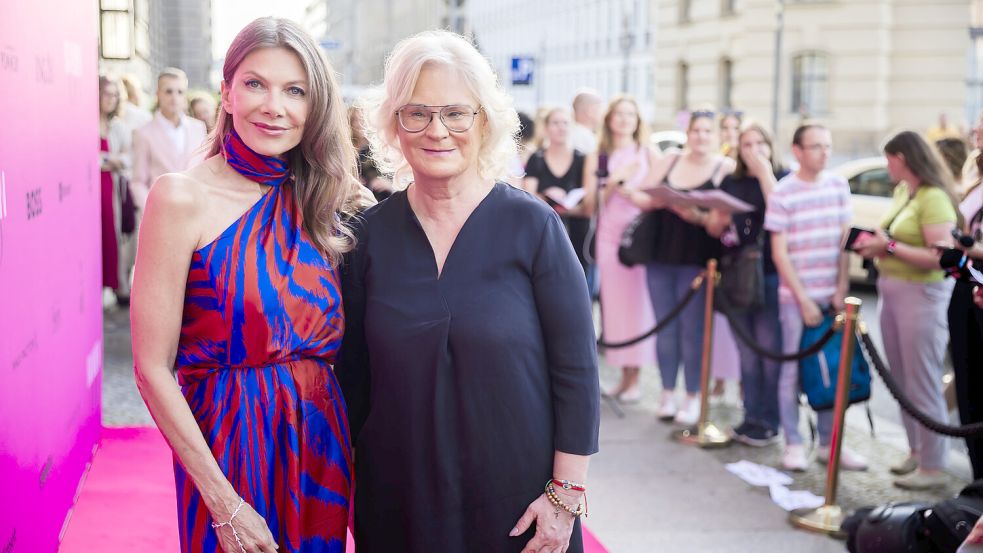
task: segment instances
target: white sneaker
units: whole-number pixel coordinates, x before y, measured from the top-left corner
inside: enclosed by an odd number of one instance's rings
[[[860,471],[867,471],[868,465],[866,458],[844,446],[841,450],[840,455],[840,468],[843,470]],[[830,453],[830,446],[820,446],[817,451],[817,460],[823,464],[828,464]]]
[[[803,445],[799,444],[795,445],[787,445],[784,451],[781,464],[785,470],[800,472],[805,471],[808,467],[809,462]]]
[[[638,403],[642,399],[642,395],[641,385],[636,384],[630,387],[617,396],[618,400],[623,403],[630,404]]]
[[[662,390],[659,405],[657,411],[657,418],[661,420],[668,421],[673,419],[677,412],[677,405],[674,392],[672,391]]]
[[[698,398],[694,396],[687,395],[682,408],[675,414],[674,423],[686,426],[691,426],[696,425],[699,419],[700,411],[700,402]]]

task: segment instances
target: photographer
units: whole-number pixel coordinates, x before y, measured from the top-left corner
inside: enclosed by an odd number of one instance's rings
[[[953,364],[958,408],[962,425],[983,421],[983,405],[971,399],[983,397],[983,308],[973,303],[973,290],[975,283],[968,279],[961,278],[956,280],[947,313],[950,336],[950,352]],[[959,205],[960,212],[966,221],[961,230],[968,239],[962,245],[958,240],[956,246],[964,251],[965,255],[974,260],[977,268],[983,268],[983,245],[978,240],[983,233],[981,229],[983,218],[983,189],[978,181],[971,187]],[[974,479],[983,478],[983,438],[967,436],[966,441]],[[983,155],[977,155],[977,163],[983,162]]]

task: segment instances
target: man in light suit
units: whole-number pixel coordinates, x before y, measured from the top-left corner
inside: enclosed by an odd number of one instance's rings
[[[205,124],[186,115],[188,81],[184,72],[175,68],[165,68],[158,77],[157,98],[159,108],[151,121],[134,132],[133,141],[133,177],[131,181],[131,189],[136,206],[142,210],[152,184],[162,174],[182,171],[203,160],[203,153],[198,151],[206,137]]]
[[[165,68],[158,76],[157,94],[158,110],[150,121],[133,132],[132,143],[132,176],[129,186],[136,208],[136,231],[131,239],[121,246],[121,262],[126,264],[128,274],[133,265],[136,249],[136,242],[143,210],[151,187],[158,177],[166,173],[183,171],[203,160],[204,154],[201,148],[207,136],[204,123],[186,115],[188,80],[185,72],[176,68]],[[128,304],[128,297],[119,297],[120,304]]]

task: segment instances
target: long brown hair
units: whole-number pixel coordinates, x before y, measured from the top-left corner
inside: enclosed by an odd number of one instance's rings
[[[296,202],[303,215],[303,229],[333,266],[338,266],[343,254],[354,248],[355,238],[346,221],[367,203],[357,178],[356,159],[344,103],[332,69],[321,49],[313,39],[295,23],[286,19],[264,17],[254,20],[241,30],[228,49],[223,68],[223,79],[227,86],[231,86],[236,70],[248,54],[259,48],[283,47],[292,51],[298,56],[306,70],[309,84],[308,95],[310,109],[300,144],[284,154],[296,179],[294,187]],[[232,115],[222,109],[209,139],[208,157],[220,153],[224,137],[233,127]]]
[[[642,118],[641,112],[638,104],[634,97],[626,94],[622,94],[614,97],[610,102],[606,111],[601,129],[598,149],[600,153],[611,154],[613,147],[613,139],[609,126],[615,110],[620,103],[625,102],[630,103],[636,110],[637,125],[632,137],[635,143],[639,145],[643,144],[648,136],[647,128]]]
[[[748,175],[747,165],[741,154],[740,143],[746,133],[751,132],[758,132],[770,149],[771,154],[769,159],[773,173],[777,175],[782,169],[776,155],[771,134],[760,124],[753,121],[747,121],[741,128],[738,138],[738,146],[736,156],[736,166],[733,174],[735,178],[743,178]]]
[[[930,186],[942,189],[950,199],[958,217],[960,227],[962,218],[958,206],[958,201],[952,176],[950,172],[945,166],[939,155],[919,134],[912,131],[902,131],[889,140],[884,146],[883,151],[887,154],[902,156],[907,167],[920,181],[919,183],[909,183],[909,185]]]

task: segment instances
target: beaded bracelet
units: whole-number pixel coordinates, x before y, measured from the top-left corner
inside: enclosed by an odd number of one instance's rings
[[[577,504],[575,508],[567,505],[557,496],[552,479],[546,483],[545,490],[545,494],[548,500],[556,507],[562,509],[570,514],[574,517],[586,516],[586,509],[585,504]],[[586,493],[585,495],[585,502],[586,504]]]
[[[582,492],[586,493],[586,485],[572,481],[553,478],[550,482],[555,486],[561,487],[566,490],[570,490]]]
[[[235,527],[234,528],[233,522],[240,511],[245,504],[245,500],[240,497],[239,503],[232,513],[230,518],[227,522],[219,523],[212,522],[211,527],[216,530],[225,526],[229,526],[231,528],[235,542],[239,545],[241,553],[247,553],[245,548],[239,537]]]

